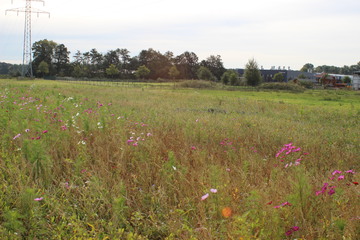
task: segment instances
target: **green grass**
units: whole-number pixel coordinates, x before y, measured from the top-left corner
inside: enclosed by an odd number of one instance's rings
[[[138,86],[77,84],[51,81],[22,81],[0,80],[0,191],[0,239],[356,239],[360,237],[359,218],[359,175],[347,170],[359,171],[360,141],[360,96],[358,92],[308,90],[303,93],[291,93],[280,91],[241,90],[237,91],[184,89],[170,84],[160,87],[149,84]],[[231,209],[231,216],[221,214],[224,208]],[[289,153],[285,154],[291,146],[296,146]]]

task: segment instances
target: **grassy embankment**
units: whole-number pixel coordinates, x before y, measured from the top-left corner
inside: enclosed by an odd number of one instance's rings
[[[354,239],[360,236],[359,183],[360,129],[360,94],[355,92],[331,91],[307,91],[303,93],[197,90],[115,87],[78,85],[47,81],[22,82],[1,80],[0,85],[0,170],[0,235],[1,239],[195,239]]]

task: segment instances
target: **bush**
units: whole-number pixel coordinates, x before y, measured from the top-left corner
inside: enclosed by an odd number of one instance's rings
[[[240,84],[239,80],[239,76],[237,72],[233,70],[228,70],[222,75],[221,80],[224,83],[222,84],[236,86]]]
[[[304,92],[305,88],[296,84],[286,83],[263,83],[257,88],[261,89],[265,89],[280,90],[285,90],[293,92]]]
[[[299,83],[299,85],[305,88],[310,89],[314,88],[314,83],[309,81],[301,80],[297,83]]]
[[[176,86],[187,88],[213,88],[217,85],[213,82],[212,82],[201,80],[187,80],[182,82],[181,82]]]

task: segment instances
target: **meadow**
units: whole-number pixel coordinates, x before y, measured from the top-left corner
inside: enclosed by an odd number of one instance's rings
[[[292,93],[280,91],[240,91],[184,89],[170,85],[162,88],[150,85],[126,86],[91,85],[51,81],[30,81],[0,80],[0,239],[225,239],[360,239],[359,175],[360,145],[360,93],[354,91],[308,90],[303,93]]]

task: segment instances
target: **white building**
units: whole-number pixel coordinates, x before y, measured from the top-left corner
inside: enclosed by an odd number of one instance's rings
[[[360,71],[356,71],[358,72],[354,72],[352,81],[352,85],[354,90],[360,90]]]

